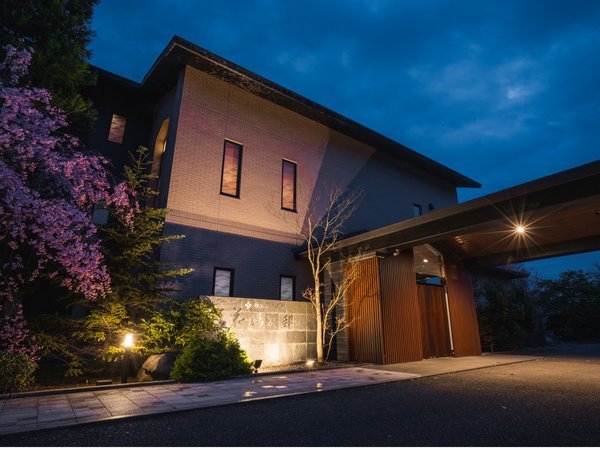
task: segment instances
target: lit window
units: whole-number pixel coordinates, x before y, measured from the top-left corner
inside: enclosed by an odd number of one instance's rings
[[[282,167],[282,191],[281,208],[287,210],[296,212],[296,172],[297,164],[286,160],[283,160]]]
[[[123,142],[124,135],[126,123],[126,117],[117,114],[113,114],[108,138],[108,141],[120,144],[124,143]]]
[[[213,295],[217,296],[226,297],[231,297],[233,294],[233,279],[234,271],[233,269],[219,268],[214,268],[214,282]]]
[[[233,142],[225,141],[223,157],[223,161],[221,183],[221,194],[240,198],[239,195],[241,172],[242,146]]]
[[[417,217],[422,215],[422,208],[420,204],[415,204],[417,203],[413,204],[413,213],[414,217]]]
[[[294,300],[295,282],[295,277],[291,276],[286,276],[282,275],[280,279],[280,300]]]

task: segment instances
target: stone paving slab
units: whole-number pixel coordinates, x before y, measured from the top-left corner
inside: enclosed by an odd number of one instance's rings
[[[180,411],[285,396],[349,388],[415,378],[419,375],[397,371],[376,370],[369,368],[355,367],[243,378],[207,383],[172,384],[77,393],[58,394],[34,397],[7,399],[0,402],[0,435],[135,416],[139,416],[174,411]]]

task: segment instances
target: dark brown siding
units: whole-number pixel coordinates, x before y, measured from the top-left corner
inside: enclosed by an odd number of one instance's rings
[[[455,356],[459,357],[464,356],[471,356],[481,354],[481,348],[471,277],[467,271],[456,265],[450,263],[446,265],[446,273],[450,316]]]
[[[394,363],[421,360],[423,356],[419,309],[417,292],[416,277],[414,269],[412,248],[402,252],[397,256],[390,256],[380,260],[381,306],[383,325],[384,347],[384,363],[389,364]]]
[[[417,286],[421,316],[421,328],[423,347],[423,357],[426,358],[451,356],[450,342],[449,335],[445,301],[444,288],[440,286],[435,286],[419,284]]]
[[[380,365],[383,361],[381,319],[380,291],[378,271],[378,258],[374,257],[350,263],[358,266],[358,278],[349,288],[346,294],[346,302],[347,318],[350,324],[349,331],[349,355],[351,361],[376,363]]]

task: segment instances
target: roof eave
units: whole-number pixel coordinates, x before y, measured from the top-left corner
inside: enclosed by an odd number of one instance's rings
[[[178,48],[184,52],[183,59],[179,61],[181,66],[188,64],[192,66],[200,66],[200,61],[196,58],[202,58],[204,62],[219,68],[219,72],[226,73],[228,78],[224,81],[232,82],[231,78],[248,80],[257,89],[253,93],[313,120],[337,130],[369,145],[385,153],[401,159],[414,166],[431,172],[456,187],[475,188],[481,187],[480,183],[397,142],[336,112],[215,54],[179,36],[175,35],[159,56],[141,82],[142,87],[150,86],[159,69],[166,64],[167,58]],[[165,89],[160,82],[155,84]],[[239,86],[248,89],[248,85]]]

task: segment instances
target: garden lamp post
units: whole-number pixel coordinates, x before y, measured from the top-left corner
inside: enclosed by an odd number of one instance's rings
[[[124,358],[123,362],[122,369],[121,383],[127,383],[128,379],[128,371],[129,365],[130,349],[133,345],[133,336],[131,333],[127,333],[123,342],[124,352]]]

